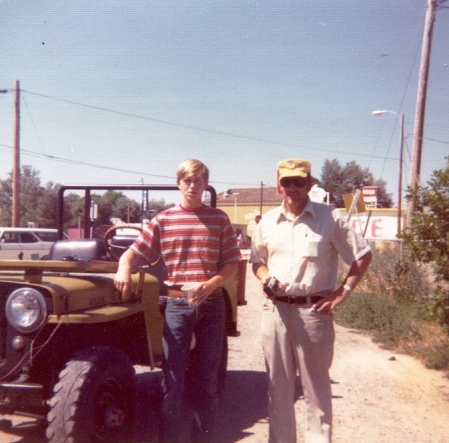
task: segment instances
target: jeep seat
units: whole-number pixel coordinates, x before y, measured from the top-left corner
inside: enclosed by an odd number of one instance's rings
[[[103,242],[99,239],[79,239],[75,240],[60,240],[55,242],[51,247],[47,258],[48,260],[65,261],[77,261],[88,262],[94,260],[105,260],[109,261]]]

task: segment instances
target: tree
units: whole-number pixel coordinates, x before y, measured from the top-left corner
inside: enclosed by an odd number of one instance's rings
[[[338,207],[344,207],[343,194],[354,193],[355,189],[359,189],[365,186],[377,186],[377,198],[379,207],[388,208],[392,206],[392,201],[391,194],[387,194],[386,189],[386,182],[381,179],[376,180],[371,172],[366,168],[364,169],[354,161],[348,162],[343,168],[336,158],[332,160],[325,160],[322,168],[320,186],[330,193],[330,201]]]
[[[92,199],[98,206],[98,212],[96,222],[98,224],[106,224],[106,225],[111,223],[111,218],[113,214],[115,206],[118,200],[125,197],[123,193],[115,191],[108,190],[101,196],[95,195],[97,194],[92,195]]]
[[[48,183],[44,189],[40,183],[39,172],[28,165],[24,165],[21,170],[20,203],[20,226],[26,226],[31,222],[40,227],[55,227],[56,223],[56,203],[58,186],[51,182]],[[11,226],[12,220],[12,173],[9,178],[0,181],[0,206],[1,210],[0,223],[5,226]]]
[[[84,198],[82,198],[77,194],[72,192],[65,196],[64,197],[64,215],[63,213],[64,226],[76,226],[83,222],[84,206]]]
[[[37,205],[36,212],[36,217],[38,221],[38,226],[45,228],[54,228],[56,225],[56,210],[58,202],[58,192],[60,185],[55,184],[52,182],[48,182],[45,187],[46,188],[41,188],[39,204]]]
[[[11,178],[0,181],[0,224],[3,226],[11,226],[12,220],[12,179]]]
[[[39,172],[28,165],[24,165],[21,172],[20,207],[20,226],[26,226],[33,221],[37,227],[52,228],[56,227],[58,201],[58,192],[61,185],[49,181],[45,187],[41,186]],[[142,221],[142,206],[134,200],[130,199],[121,192],[109,190],[102,195],[92,194],[91,199],[97,206],[97,215],[95,225],[110,224],[112,217],[117,217],[126,222],[135,223]],[[85,198],[75,193],[71,193],[64,197],[65,201],[63,219],[64,227],[77,225],[84,222],[84,210]],[[0,226],[11,226],[12,220],[12,184],[12,172],[7,179],[0,180]],[[164,199],[149,201],[146,205],[144,217],[150,218],[160,211],[173,206],[173,204],[166,204]]]
[[[147,211],[149,218],[151,218],[158,213],[164,210],[174,206],[174,204],[167,204],[164,199],[162,199],[156,200],[154,199],[149,201],[147,207]]]
[[[127,223],[137,223],[141,221],[141,204],[139,204],[134,200],[130,199],[124,196],[117,199],[114,206],[113,212],[112,216],[119,218],[123,221]]]
[[[433,171],[431,179],[427,182],[428,186],[422,187],[409,191],[406,198],[414,201],[414,210],[410,228],[406,229],[402,236],[414,259],[431,265],[436,282],[440,283],[432,297],[431,312],[435,319],[449,331],[449,263],[448,259],[449,253],[449,157],[445,157],[446,163],[445,168]]]
[[[142,210],[141,203],[129,198],[120,192],[109,190],[102,195],[96,194],[91,194],[91,199],[97,206],[97,216],[93,223],[97,226],[110,224],[112,218],[119,218],[124,222],[137,223],[142,221]],[[73,226],[84,222],[84,210],[85,198],[73,193],[65,196],[65,200],[64,209],[65,207],[64,220],[65,226]],[[163,199],[160,200],[153,200],[149,201],[144,216],[150,218],[158,212],[174,205],[172,204],[166,204]]]

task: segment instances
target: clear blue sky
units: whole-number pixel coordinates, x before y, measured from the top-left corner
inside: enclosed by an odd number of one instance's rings
[[[0,89],[12,89],[8,94],[0,94],[0,178],[5,180],[12,169],[14,80],[21,81],[21,163],[39,170],[42,185],[50,181],[64,184],[105,183],[173,183],[177,165],[186,157],[197,157],[211,168],[211,184],[220,192],[233,187],[274,186],[277,161],[294,156],[311,160],[314,175],[320,177],[323,160],[337,158],[342,165],[353,160],[387,182],[388,190],[396,202],[399,147],[399,122],[393,113],[375,118],[370,113],[380,108],[405,113],[405,154],[404,186],[409,183],[416,99],[426,0],[270,0],[264,1],[208,0],[102,0],[0,0]],[[422,163],[422,180],[428,180],[432,171],[443,166],[443,157],[449,153],[449,3],[437,12],[432,51]]]

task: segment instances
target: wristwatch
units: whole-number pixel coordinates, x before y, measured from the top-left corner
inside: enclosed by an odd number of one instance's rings
[[[345,284],[344,286],[343,284],[343,289],[348,292],[351,292],[352,291],[352,287],[349,285]]]

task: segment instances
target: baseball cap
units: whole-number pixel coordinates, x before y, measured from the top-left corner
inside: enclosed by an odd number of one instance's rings
[[[289,159],[287,160],[283,160],[278,163],[278,178],[279,180],[285,177],[306,177],[311,174],[311,165],[308,161],[301,159]]]

